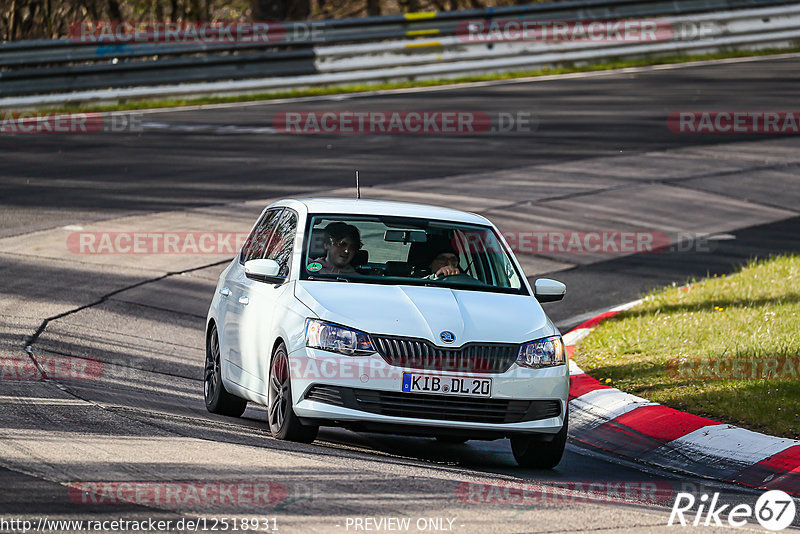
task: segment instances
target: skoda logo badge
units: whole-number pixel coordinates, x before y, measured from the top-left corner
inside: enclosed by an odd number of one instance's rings
[[[453,343],[455,339],[455,335],[452,332],[448,331],[443,331],[440,333],[440,337],[443,342],[449,344]]]

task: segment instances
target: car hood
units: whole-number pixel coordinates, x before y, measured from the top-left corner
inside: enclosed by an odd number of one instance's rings
[[[295,285],[295,296],[322,319],[374,334],[394,335],[429,339],[437,345],[457,347],[472,341],[507,343],[519,343],[559,333],[534,297],[434,287],[367,284],[303,280]],[[441,331],[451,331],[455,336],[455,342],[449,345],[441,341]]]

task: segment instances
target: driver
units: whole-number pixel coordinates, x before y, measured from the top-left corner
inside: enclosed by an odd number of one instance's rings
[[[434,257],[430,265],[431,274],[426,278],[436,278],[461,274],[461,271],[459,267],[460,258],[457,254],[451,251],[444,251]]]
[[[325,256],[313,260],[323,266],[318,272],[322,274],[356,274],[356,270],[350,263],[363,245],[360,238],[360,233],[357,227],[343,222],[333,222],[324,227],[324,244]]]

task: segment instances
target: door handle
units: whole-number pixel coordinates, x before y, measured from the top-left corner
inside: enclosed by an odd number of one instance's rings
[[[238,301],[240,304],[247,305],[249,304],[249,298],[246,296],[243,296],[239,297]]]
[[[227,287],[224,287],[220,289],[219,292],[222,296],[226,297],[230,296],[231,292]]]

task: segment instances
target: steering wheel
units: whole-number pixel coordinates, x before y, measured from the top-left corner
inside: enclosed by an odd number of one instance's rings
[[[448,278],[463,277],[470,277],[467,275],[462,271],[452,274],[433,275],[432,279],[437,280],[443,280]]]

